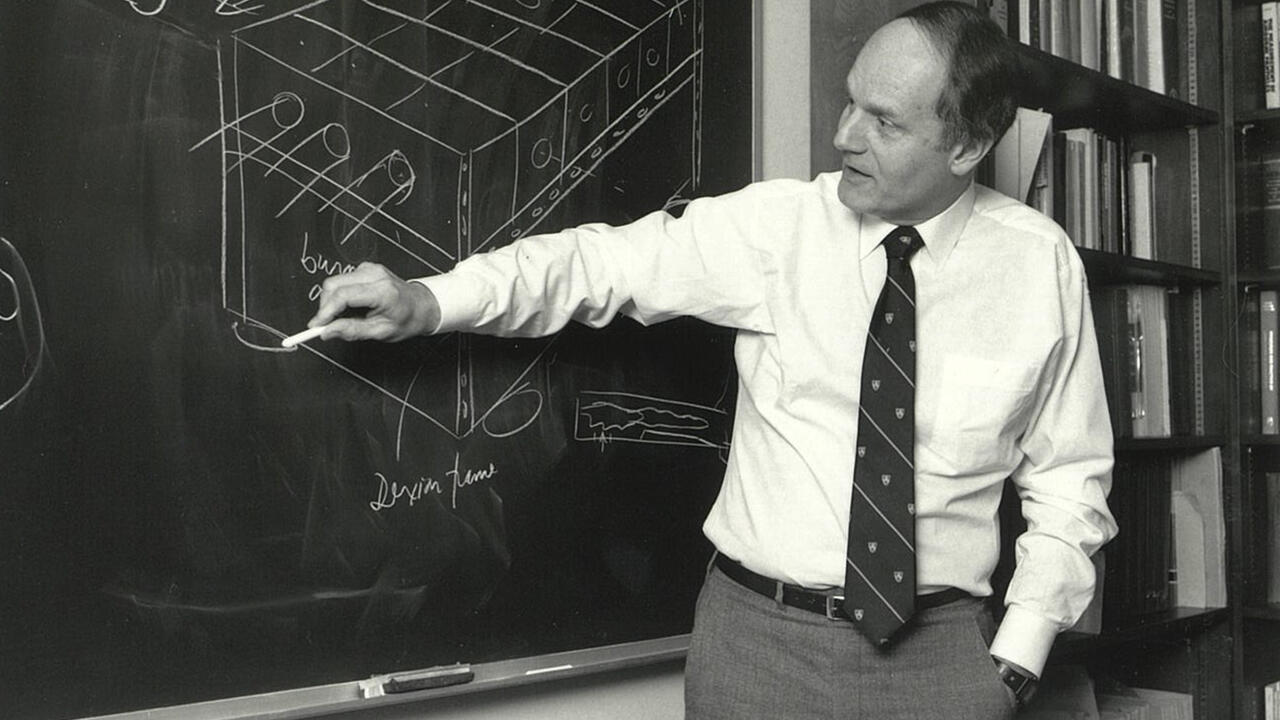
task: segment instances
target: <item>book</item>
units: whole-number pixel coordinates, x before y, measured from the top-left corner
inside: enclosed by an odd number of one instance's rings
[[[1280,681],[1276,681],[1268,684],[1264,687],[1264,714],[1265,720],[1280,720]]]
[[[1257,434],[1261,433],[1261,375],[1260,302],[1259,291],[1249,290],[1243,294],[1240,305],[1240,333],[1242,345],[1240,357],[1240,432],[1244,435]]]
[[[1176,606],[1211,608],[1227,607],[1225,557],[1226,535],[1224,509],[1222,500],[1223,484],[1221,449],[1216,447],[1188,456],[1176,458],[1171,464],[1171,508],[1173,516],[1173,564],[1176,580],[1173,602]]]
[[[1128,193],[1127,209],[1130,253],[1134,257],[1146,259],[1155,259],[1156,217],[1154,212],[1156,204],[1155,192],[1156,186],[1156,157],[1152,152],[1136,151],[1131,154],[1129,160]]]
[[[1167,437],[1171,435],[1171,419],[1169,403],[1168,299],[1166,289],[1158,286],[1131,286],[1128,295],[1129,340],[1131,347],[1129,365],[1130,397],[1133,437]]]
[[[1258,210],[1261,222],[1256,224],[1262,233],[1256,240],[1264,266],[1268,269],[1280,269],[1280,148],[1273,144],[1260,147],[1257,155],[1255,176]]]
[[[1264,103],[1266,108],[1280,108],[1280,33],[1280,2],[1265,2],[1260,5],[1261,27],[1261,37],[1262,71]]]
[[[1103,50],[1104,60],[1103,66],[1107,74],[1118,79],[1124,79],[1123,62],[1123,56],[1121,46],[1122,38],[1120,26],[1120,16],[1121,0],[1103,0],[1102,25],[1104,32]]]
[[[1100,286],[1090,293],[1095,330],[1102,365],[1104,388],[1108,401],[1111,424],[1118,438],[1132,436],[1132,421],[1130,413],[1131,396],[1129,392],[1132,347],[1128,317],[1128,289],[1123,286]]]
[[[1277,304],[1280,299],[1280,294],[1275,290],[1266,289],[1259,292],[1259,352],[1260,388],[1259,392],[1260,430],[1262,434],[1280,434],[1280,394],[1277,384],[1277,337],[1280,332],[1280,311]]]
[[[1052,115],[1038,110],[1020,107],[1016,111],[1014,122],[996,145],[991,154],[993,159],[993,189],[1017,200],[1029,204],[1032,189],[1036,174],[1036,169],[1045,146],[1046,138],[1051,133]]]
[[[1266,529],[1265,542],[1266,549],[1263,555],[1265,559],[1266,597],[1269,604],[1280,604],[1280,473],[1268,473],[1264,475],[1265,485],[1265,499],[1266,505],[1263,525]]]

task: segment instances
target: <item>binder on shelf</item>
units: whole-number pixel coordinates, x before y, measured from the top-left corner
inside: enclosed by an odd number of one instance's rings
[[[1259,297],[1259,358],[1260,380],[1259,402],[1260,406],[1260,430],[1262,434],[1280,434],[1280,389],[1277,385],[1277,337],[1280,332],[1280,311],[1277,304],[1280,299],[1276,290],[1260,290]]]
[[[1265,108],[1280,108],[1280,2],[1265,2],[1260,5],[1261,31],[1262,74]]]

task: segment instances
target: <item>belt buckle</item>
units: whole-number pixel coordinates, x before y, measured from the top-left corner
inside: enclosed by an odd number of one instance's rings
[[[844,595],[827,595],[825,602],[825,614],[828,620],[834,621],[846,619],[834,614],[838,610],[843,611],[843,607]],[[840,604],[840,608],[835,607],[837,600]]]

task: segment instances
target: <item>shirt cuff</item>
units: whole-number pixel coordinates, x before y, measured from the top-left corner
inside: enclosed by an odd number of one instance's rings
[[[439,322],[434,329],[429,330],[430,335],[470,329],[479,315],[479,308],[483,306],[483,300],[475,293],[474,284],[462,278],[447,274],[417,278],[409,280],[427,288],[435,298],[439,308],[440,316]]]
[[[1038,677],[1041,676],[1053,643],[1059,632],[1059,625],[1034,613],[1016,606],[1009,607],[990,647],[990,654],[1026,669]]]

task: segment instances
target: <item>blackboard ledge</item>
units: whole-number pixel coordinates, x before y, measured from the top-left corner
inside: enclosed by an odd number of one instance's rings
[[[424,701],[458,695],[518,687],[534,683],[573,678],[683,659],[689,647],[689,634],[473,665],[474,679],[466,684],[369,698],[363,697],[359,680],[181,705],[99,716],[85,720],[290,720]]]

